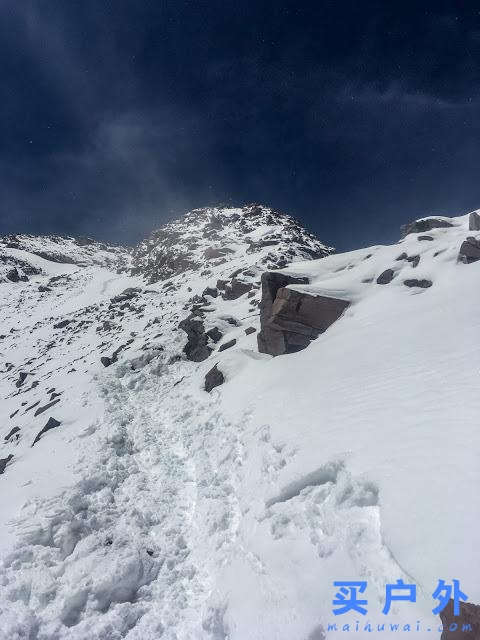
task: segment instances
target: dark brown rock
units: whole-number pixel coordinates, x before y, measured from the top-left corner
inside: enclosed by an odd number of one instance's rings
[[[416,268],[418,265],[420,261],[420,256],[418,255],[413,255],[415,256],[411,256],[407,257],[407,261],[411,263],[413,268]]]
[[[20,436],[20,429],[17,425],[17,427],[12,428],[10,432],[5,436],[4,441],[7,443],[15,441],[13,440],[18,440]]]
[[[460,613],[456,617],[454,614],[454,604],[452,599],[447,605],[440,614],[443,629],[441,640],[480,640],[480,606],[465,602],[460,602]]]
[[[41,438],[45,433],[52,429],[56,428],[61,425],[61,422],[51,417],[50,417],[45,425],[42,430],[38,433],[33,442],[31,446],[33,447]]]
[[[245,334],[248,335],[252,334],[252,333],[256,332],[256,328],[254,327],[249,327],[245,329]]]
[[[11,454],[6,457],[7,458],[0,459],[0,475],[4,473],[7,465],[13,458],[14,457],[13,454]]]
[[[432,286],[432,282],[430,280],[422,279],[421,280],[415,279],[408,279],[403,282],[404,286],[411,287],[428,288]]]
[[[19,378],[15,384],[16,387],[19,388],[23,385],[27,377],[28,373],[24,372],[20,372],[19,374]]]
[[[53,328],[56,329],[60,329],[65,327],[72,322],[68,319],[65,320],[61,321],[60,322],[53,325]]]
[[[249,292],[252,289],[253,285],[252,283],[241,281],[242,280],[233,279],[230,285],[227,286],[223,295],[223,299],[228,300],[234,300]]]
[[[462,244],[459,251],[458,260],[463,263],[468,264],[476,261],[480,259],[480,241],[473,237],[468,237]]]
[[[401,226],[402,237],[412,233],[422,233],[437,228],[446,228],[454,226],[451,223],[444,220],[433,218],[426,218],[428,219],[414,221],[405,225]]]
[[[206,296],[206,295],[216,298],[218,294],[218,290],[216,288],[210,287],[206,287],[203,292],[202,295],[202,296]]]
[[[58,398],[54,400],[45,405],[40,407],[35,411],[34,416],[35,417],[42,414],[44,412],[60,401]]]
[[[188,340],[184,348],[184,352],[189,360],[196,362],[200,362],[208,358],[212,350],[208,345],[208,338],[204,328],[203,322],[200,320],[188,318],[179,323],[179,328],[183,330],[187,333]]]
[[[208,336],[216,343],[223,337],[223,333],[217,328],[219,327],[213,327],[213,328],[207,331],[206,334]]]
[[[377,281],[376,279],[377,284],[383,285],[388,284],[393,280],[395,273],[392,269],[387,269],[378,276]]]
[[[21,278],[20,277],[18,270],[16,268],[12,268],[6,275],[6,278],[12,282],[19,282]]]
[[[236,339],[233,339],[221,345],[218,349],[219,352],[223,351],[230,348],[236,344]]]
[[[266,273],[262,278],[261,330],[257,338],[259,351],[274,356],[298,351],[305,348],[310,342],[323,332],[340,317],[349,304],[348,301],[322,296],[312,295],[287,288],[283,286],[275,290],[276,285],[289,277],[279,273]],[[275,296],[272,304],[269,303],[274,292]],[[302,279],[303,284],[307,279]]]
[[[205,391],[210,392],[214,388],[224,383],[225,379],[223,373],[217,368],[217,364],[213,368],[208,371],[205,377],[205,386],[204,384]]]

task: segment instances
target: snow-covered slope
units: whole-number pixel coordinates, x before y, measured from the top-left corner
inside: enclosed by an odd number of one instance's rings
[[[55,252],[51,239],[17,236],[2,243],[0,259],[28,278],[0,282],[1,423],[0,456],[0,639],[115,639],[316,640],[343,636],[327,629],[330,623],[356,622],[358,615],[334,618],[332,608],[335,580],[368,580],[369,621],[381,623],[385,584],[400,579],[418,584],[418,603],[397,603],[388,620],[423,624],[416,637],[439,637],[431,595],[439,579],[459,579],[471,602],[480,601],[476,537],[480,516],[476,492],[480,475],[478,423],[478,305],[475,294],[480,265],[457,262],[459,247],[468,235],[468,217],[445,219],[452,226],[408,233],[399,243],[335,255],[291,218],[254,204],[243,208],[199,209],[159,230],[132,251],[64,240]],[[351,303],[342,317],[303,351],[274,358],[258,352],[260,277],[265,268],[309,278],[309,284],[291,286],[304,293],[342,298]],[[223,373],[223,384],[206,393],[204,376],[215,366]],[[52,261],[53,253],[70,258]]]

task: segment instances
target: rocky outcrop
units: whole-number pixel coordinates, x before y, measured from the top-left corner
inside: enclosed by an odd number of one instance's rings
[[[189,360],[196,362],[200,362],[208,358],[212,350],[208,345],[208,336],[205,332],[204,326],[202,321],[197,319],[187,318],[179,323],[179,328],[183,330],[187,333],[188,340],[184,348],[184,352]]]
[[[429,231],[436,228],[446,228],[454,226],[449,222],[445,220],[433,218],[425,218],[427,219],[417,220],[401,226],[402,238],[412,233],[421,233]]]
[[[462,244],[460,248],[459,253],[458,260],[463,263],[468,264],[476,261],[480,259],[480,241],[473,237],[468,237]]]
[[[456,617],[454,614],[454,604],[452,599],[447,605],[440,614],[443,630],[440,640],[478,640],[480,637],[480,606],[465,602],[460,602],[460,613]]]
[[[253,285],[252,283],[242,281],[234,278],[231,282],[231,284],[226,286],[223,296],[223,300],[234,300],[249,292],[252,289]]]
[[[430,280],[424,279],[408,279],[403,282],[403,284],[408,287],[428,288],[432,286],[432,282]]]
[[[214,388],[224,383],[225,379],[223,373],[217,368],[217,364],[213,368],[208,371],[205,377],[205,383],[204,385],[205,391],[210,392]]]
[[[14,457],[13,454],[11,454],[6,457],[7,458],[0,459],[0,475],[2,475],[5,471],[6,468],[8,464],[13,458]]]
[[[222,344],[218,349],[219,352],[223,351],[232,347],[236,344],[236,339],[232,339],[232,340]]]
[[[35,438],[31,446],[33,447],[42,437],[45,433],[52,429],[56,428],[61,425],[61,422],[52,417],[50,417],[45,425]]]
[[[474,231],[480,231],[480,215],[477,210],[469,214],[469,230]]]
[[[307,347],[311,340],[315,339],[340,317],[349,304],[349,301],[323,296],[318,296],[286,288],[289,284],[308,284],[308,278],[296,278],[280,273],[268,272],[262,275],[262,300],[260,310],[261,330],[258,336],[258,347],[260,352],[275,356],[298,351]]]
[[[395,273],[392,269],[387,269],[378,276],[377,281],[376,279],[377,284],[385,285],[390,283],[394,277]]]

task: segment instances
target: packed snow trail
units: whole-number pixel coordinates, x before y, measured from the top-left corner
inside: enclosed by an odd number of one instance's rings
[[[358,568],[369,572],[373,579],[384,581],[386,566],[394,577],[399,570],[381,539],[377,488],[351,479],[342,462],[330,464],[264,503],[251,495],[252,480],[263,495],[296,454],[273,441],[267,424],[260,428],[251,425],[247,414],[237,423],[228,422],[218,411],[216,396],[194,391],[186,382],[173,386],[187,374],[191,363],[156,363],[133,374],[127,360],[111,372],[97,378],[105,403],[105,416],[83,436],[97,439],[85,459],[80,461],[81,480],[56,498],[37,502],[17,525],[20,544],[7,558],[1,574],[1,614],[1,629],[6,638],[49,640],[133,639],[160,638],[171,640],[265,638],[291,638],[285,614],[292,616],[285,580],[303,582],[297,575],[278,576],[278,566],[268,566],[273,554],[267,553],[267,561],[251,551],[252,534],[267,545],[278,544],[276,555],[288,553],[288,539],[310,542],[320,558],[328,559],[337,549],[344,547]],[[267,598],[263,611],[242,611],[241,603],[229,603],[229,588],[221,588],[235,573],[258,591],[260,600]],[[311,613],[303,612],[303,626],[308,624]]]
[[[8,604],[8,610],[2,610],[2,628],[6,632],[4,616],[8,616],[8,638],[33,637],[41,639],[72,638],[174,638],[215,637],[215,613],[204,610],[215,581],[211,571],[234,541],[239,517],[235,486],[235,462],[242,460],[238,439],[239,427],[225,422],[212,405],[215,401],[205,394],[202,407],[197,399],[177,394],[174,406],[169,395],[172,386],[189,364],[181,363],[172,371],[155,363],[156,375],[143,371],[134,377],[117,368],[119,376],[106,374],[101,382],[106,408],[105,418],[96,425],[97,455],[91,460],[81,461],[85,466],[81,481],[57,498],[35,504],[34,511],[17,524],[21,541],[18,549],[7,558],[3,575],[2,602]],[[209,561],[210,553],[216,555],[215,564]],[[211,617],[212,633],[207,630]]]

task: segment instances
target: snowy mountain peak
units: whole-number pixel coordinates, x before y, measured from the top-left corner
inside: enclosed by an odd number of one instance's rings
[[[151,283],[169,278],[187,271],[203,271],[230,262],[241,261],[243,265],[257,263],[264,268],[272,269],[283,267],[293,260],[319,258],[329,254],[333,250],[307,231],[293,218],[264,206],[253,204],[240,207],[208,207],[193,210],[178,220],[167,224],[152,233],[148,239],[138,245],[133,252],[133,275],[142,274]]]

